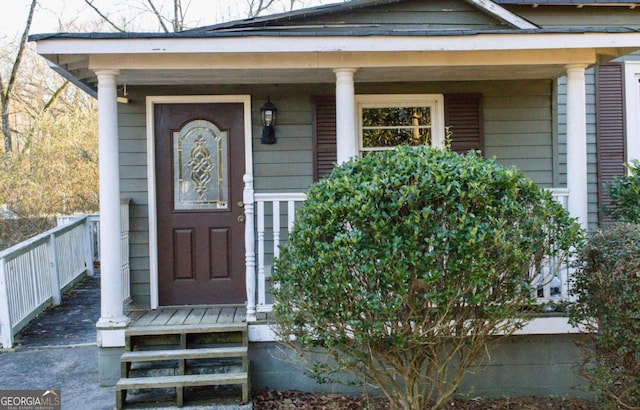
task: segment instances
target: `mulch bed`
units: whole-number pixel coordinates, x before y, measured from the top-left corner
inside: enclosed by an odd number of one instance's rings
[[[284,391],[259,391],[253,397],[253,409],[258,410],[366,410],[385,410],[389,408],[389,403],[384,397],[374,396],[348,396],[336,394],[324,394],[306,393],[286,390]],[[476,398],[472,399],[453,399],[446,409],[467,410],[579,410],[596,410],[600,408],[597,404],[583,399],[567,398],[523,397],[515,398],[487,399]]]

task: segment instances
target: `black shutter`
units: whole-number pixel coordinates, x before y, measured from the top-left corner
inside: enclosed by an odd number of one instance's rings
[[[445,97],[445,126],[450,128],[451,136],[451,149],[456,152],[463,153],[473,150],[483,151],[484,146],[483,131],[482,98],[481,94],[447,94]]]
[[[337,161],[336,132],[336,98],[333,94],[329,96],[318,96],[313,98],[314,109],[313,122],[313,173],[314,181],[318,180],[330,172]]]
[[[463,153],[473,149],[483,151],[484,147],[483,130],[482,98],[481,94],[450,94],[445,96],[445,126],[449,127],[452,133],[451,140],[451,149],[456,152]],[[315,182],[331,171],[337,161],[336,150],[336,114],[335,95],[314,97],[313,134],[313,173]]]
[[[625,152],[624,86],[624,78],[623,65],[619,63],[612,63],[597,66],[595,71],[596,91],[596,122],[598,177],[598,184],[599,218],[600,222],[610,222],[611,218],[602,214],[602,209],[610,204],[610,199],[606,191],[605,184],[625,174],[624,162],[626,157]]]

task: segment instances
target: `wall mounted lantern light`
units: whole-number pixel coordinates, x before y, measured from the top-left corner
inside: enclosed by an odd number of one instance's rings
[[[276,144],[276,139],[275,132],[274,128],[276,121],[277,108],[272,104],[269,96],[266,102],[261,109],[261,113],[262,119],[263,129],[261,141],[262,144]]]

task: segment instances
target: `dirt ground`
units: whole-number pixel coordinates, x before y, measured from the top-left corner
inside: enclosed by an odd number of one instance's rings
[[[361,396],[355,397],[332,394],[315,394],[290,391],[260,391],[253,396],[253,409],[258,410],[373,410],[389,409],[389,402],[383,397]],[[595,403],[580,399],[568,399],[537,397],[518,397],[518,398],[486,399],[453,399],[446,409],[467,410],[575,410],[596,410],[601,408]]]

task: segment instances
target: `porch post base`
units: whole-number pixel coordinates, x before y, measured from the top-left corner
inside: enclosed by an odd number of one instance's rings
[[[125,331],[130,321],[130,319],[126,317],[116,319],[105,319],[101,318],[96,324],[97,332],[97,341],[98,347],[125,347]]]
[[[98,349],[99,386],[104,387],[111,387],[115,386],[121,376],[120,358],[125,351],[124,347],[108,348],[102,347]]]

